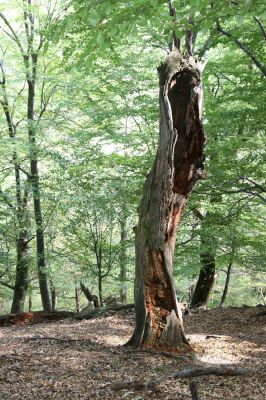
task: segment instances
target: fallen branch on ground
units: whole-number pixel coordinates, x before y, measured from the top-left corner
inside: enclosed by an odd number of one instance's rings
[[[25,325],[36,324],[44,322],[54,321],[67,318],[74,317],[75,313],[68,311],[55,311],[51,312],[41,311],[36,311],[32,312],[28,312],[17,314],[11,314],[0,316],[0,326],[11,325]]]
[[[49,340],[63,342],[83,342],[91,344],[92,343],[90,339],[77,339],[67,338],[49,337],[42,337],[34,336],[32,337],[26,338],[24,341],[26,342],[34,340]]]
[[[140,381],[131,381],[127,382],[123,381],[116,382],[110,386],[112,390],[130,389],[137,390],[143,390],[145,389],[156,390],[156,388],[159,384],[168,379],[184,379],[196,377],[209,375],[224,376],[234,376],[249,375],[259,373],[259,371],[255,369],[248,368],[244,368],[225,366],[208,366],[206,367],[192,367],[181,370],[172,374],[164,375],[155,380],[151,380],[146,382]]]
[[[85,309],[75,316],[76,319],[89,319],[96,318],[102,315],[111,311],[115,311],[116,312],[129,309],[133,309],[135,307],[133,303],[131,304],[112,305],[105,307],[101,307],[89,309]]]
[[[154,356],[161,356],[169,358],[177,359],[178,360],[183,359],[187,360],[188,359],[197,360],[197,355],[194,353],[193,352],[184,354],[177,354],[165,351],[159,351],[148,349],[135,349],[127,348],[127,347],[123,350],[127,352],[142,353],[146,353],[150,354]]]

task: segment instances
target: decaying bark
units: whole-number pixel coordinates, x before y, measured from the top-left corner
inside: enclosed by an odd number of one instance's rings
[[[139,223],[135,230],[136,238],[136,266],[135,289],[136,323],[133,335],[127,344],[137,347],[178,350],[184,346],[189,346],[183,331],[182,322],[176,298],[172,274],[172,267],[177,229],[190,192],[198,179],[202,177],[204,156],[203,151],[205,139],[201,120],[202,104],[201,63],[191,57],[183,56],[178,50],[174,50],[168,56],[164,64],[159,67],[160,83],[160,135],[157,154],[153,167],[146,180],[144,187],[144,195],[139,207]]]

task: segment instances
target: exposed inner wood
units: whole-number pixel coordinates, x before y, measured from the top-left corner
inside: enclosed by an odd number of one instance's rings
[[[187,198],[198,178],[197,174],[203,169],[203,154],[204,136],[199,113],[199,106],[200,78],[195,70],[185,69],[175,74],[164,86],[170,104],[173,131],[176,137],[172,146],[168,147],[169,175],[169,183],[164,186],[171,187],[166,197],[168,203],[163,222],[164,230],[163,235],[164,245],[163,249],[157,249],[146,247],[147,268],[144,278],[145,296],[147,315],[145,334],[143,340],[144,347],[161,348],[171,350],[179,348],[187,344],[182,329],[182,321],[178,315],[176,300],[172,281],[170,277],[177,231],[183,211],[186,205]],[[160,162],[158,153],[156,163]]]
[[[177,302],[173,279],[173,260],[177,230],[190,193],[194,185],[202,174],[204,157],[203,153],[204,143],[204,135],[201,120],[201,103],[202,91],[199,64],[181,55],[179,51],[173,51],[168,56],[164,64],[158,69],[160,77],[160,134],[158,148],[155,160],[144,186],[144,193],[139,208],[139,223],[135,230],[136,260],[135,293],[136,321],[134,333],[126,345],[164,350],[171,352],[178,352],[182,349],[189,348],[189,344],[185,337],[182,324],[182,316]]]

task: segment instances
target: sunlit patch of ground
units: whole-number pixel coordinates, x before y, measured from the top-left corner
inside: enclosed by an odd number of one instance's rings
[[[0,328],[0,400],[35,400],[52,399],[59,400],[92,399],[115,400],[119,399],[140,400],[157,399],[168,400],[191,399],[187,380],[165,380],[159,387],[159,391],[110,390],[113,382],[135,380],[148,381],[190,366],[232,364],[241,367],[252,367],[260,371],[265,370],[265,327],[266,317],[256,317],[261,308],[229,309],[201,311],[185,318],[185,329],[197,353],[197,358],[186,356],[174,359],[152,354],[128,351],[120,346],[131,336],[134,325],[134,317],[132,313],[123,312],[89,321],[66,320],[44,324],[25,326],[9,326]],[[255,375],[242,377],[203,377],[196,379],[201,400],[221,399],[234,400],[256,400],[265,398],[265,387],[266,377],[259,373]],[[66,339],[61,341],[49,340],[48,337]]]

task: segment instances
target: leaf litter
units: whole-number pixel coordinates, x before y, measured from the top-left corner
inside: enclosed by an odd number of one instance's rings
[[[256,373],[249,376],[226,377],[222,376],[203,376],[195,379],[201,400],[221,399],[248,400],[264,399],[265,393],[266,372],[265,341],[265,315],[259,316],[260,308],[234,308],[199,310],[184,318],[185,331],[197,354],[177,354],[176,358],[121,347],[128,339],[134,328],[134,312],[122,311],[115,314],[111,313],[93,320],[78,321],[72,318],[33,325],[18,325],[0,327],[0,400],[60,400],[93,399],[114,400],[118,399],[141,400],[152,399],[175,400],[191,398],[188,379],[166,379],[153,388],[138,388],[134,382],[160,381],[162,375],[170,375],[185,368],[192,367],[219,366],[250,367],[255,369]],[[119,382],[130,383],[126,389],[119,389]]]

